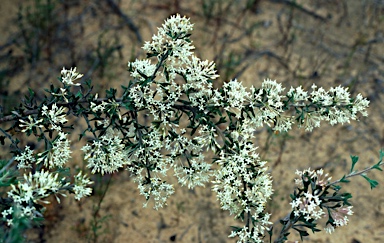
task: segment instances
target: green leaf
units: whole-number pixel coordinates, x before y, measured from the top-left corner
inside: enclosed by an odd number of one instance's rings
[[[352,155],[350,156],[352,160],[352,164],[350,172],[352,172],[356,163],[358,162],[359,157],[358,156],[354,156]]]
[[[147,53],[146,56],[148,58],[150,58],[158,55],[160,53],[154,52],[152,53]],[[132,67],[130,67],[132,70],[129,71],[133,71],[133,70]]]
[[[30,97],[33,97],[35,94],[35,92],[30,88],[28,88],[29,93]]]
[[[376,169],[380,171],[383,171],[381,168],[382,163],[380,162],[371,167],[374,169]]]
[[[364,177],[370,184],[371,189],[376,188],[379,183],[375,180],[371,179],[367,176],[366,175],[362,175],[362,177]]]
[[[87,130],[85,130],[80,134],[79,135],[79,142],[86,134],[85,135],[86,131]]]
[[[152,77],[148,77],[145,79],[146,80],[139,83],[141,87],[142,86],[145,86],[152,82],[153,82],[153,78]]]
[[[238,232],[239,232],[244,228],[240,227],[234,226],[229,226],[231,227],[233,231]]]
[[[297,229],[299,228],[294,227],[294,229],[298,232],[299,232],[301,240],[303,241],[303,237],[306,236],[310,235],[306,232],[308,231]]]
[[[83,95],[81,91],[80,90],[76,93],[75,97],[78,98],[83,98]]]
[[[345,183],[349,183],[350,181],[346,179],[345,178],[345,174],[340,180],[340,182]]]
[[[215,125],[219,125],[226,122],[226,121],[225,117],[220,117],[219,121],[215,123]]]

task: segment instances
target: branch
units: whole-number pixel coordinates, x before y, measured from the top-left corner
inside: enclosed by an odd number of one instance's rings
[[[0,124],[3,123],[10,121],[16,120],[22,117],[35,114],[38,114],[39,110],[40,109],[32,109],[34,110],[29,110],[25,111],[21,114],[18,114],[14,113],[10,115],[5,116],[1,118],[0,119]],[[88,100],[84,98],[79,100],[75,102],[61,102],[57,103],[57,106],[70,106],[74,104],[81,103],[87,103],[88,101]],[[96,100],[93,101],[104,101],[109,100],[106,98],[100,98]],[[122,99],[118,99],[115,101],[119,101]]]
[[[345,176],[341,179],[340,179],[328,184],[330,186],[338,183],[348,178],[360,175],[363,175],[365,173],[371,171],[369,170],[377,169],[377,164],[360,171],[356,171],[352,172],[349,174]],[[379,166],[383,165],[383,162],[382,162],[378,164],[380,165]]]
[[[137,39],[141,44],[143,41],[141,35],[138,28],[128,16],[122,12],[118,5],[112,0],[106,0],[107,4],[110,6],[114,13],[115,13],[119,16],[125,21],[131,31],[132,30],[135,34]]]
[[[276,3],[282,3],[298,9],[300,11],[315,18],[325,22],[327,21],[327,18],[323,17],[324,16],[319,15],[313,11],[310,10],[305,8],[299,4],[294,1],[290,0],[271,0],[271,2]]]
[[[0,175],[1,174],[13,163],[14,159],[14,157],[10,160],[9,161],[0,171]]]

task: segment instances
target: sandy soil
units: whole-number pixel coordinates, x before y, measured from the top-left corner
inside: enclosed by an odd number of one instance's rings
[[[267,209],[272,213],[272,221],[276,222],[290,210],[289,195],[294,189],[293,178],[296,169],[323,168],[336,179],[347,173],[350,167],[349,154],[360,156],[359,168],[364,168],[378,161],[378,151],[384,147],[384,104],[384,40],[384,4],[380,1],[336,1],[299,1],[301,8],[275,1],[255,1],[254,11],[239,12],[245,1],[229,5],[229,1],[217,1],[223,4],[211,9],[212,18],[203,15],[202,4],[216,1],[166,1],[162,3],[148,1],[122,1],[119,5],[122,12],[131,18],[138,27],[143,40],[147,41],[169,15],[177,12],[190,17],[195,26],[195,31],[192,36],[198,55],[203,59],[216,60],[222,79],[237,77],[248,85],[258,86],[266,78],[276,79],[287,87],[301,85],[308,89],[313,83],[325,87],[341,85],[350,87],[354,95],[361,93],[371,100],[368,117],[346,125],[331,126],[326,124],[310,133],[295,129],[287,134],[271,134],[265,129],[260,131],[258,144],[262,157],[270,162],[270,168],[274,181],[275,194]],[[113,176],[111,184],[101,205],[101,209],[97,217],[102,220],[97,242],[234,242],[226,237],[230,231],[229,226],[237,224],[226,212],[221,211],[214,194],[210,190],[210,186],[193,190],[178,187],[165,208],[159,211],[142,207],[143,199],[127,173],[120,173]],[[72,1],[68,15],[73,16],[89,9],[83,16],[83,27],[79,27],[73,22],[70,27],[72,35],[77,29],[84,28],[83,32],[75,39],[76,53],[87,53],[91,47],[97,46],[99,33],[105,32],[107,37],[114,38],[117,31],[121,47],[102,75],[100,69],[92,69],[92,62],[84,59],[76,61],[80,71],[87,71],[99,88],[109,85],[118,87],[130,80],[125,65],[131,59],[144,57],[134,33],[125,26],[120,17],[110,13],[106,5],[96,1],[83,1]],[[323,232],[311,236],[306,242],[328,243],[384,242],[384,214],[383,173],[375,172],[372,177],[379,181],[379,187],[371,191],[367,182],[362,178],[356,178],[343,188],[353,195],[354,215],[350,217],[350,225],[336,230],[331,236]],[[59,205],[54,201],[47,211],[45,228],[30,233],[31,242],[91,242],[91,225],[93,210],[99,199],[97,195],[79,203],[70,196]],[[21,90],[26,82],[32,86],[50,85],[36,80],[48,80],[56,77],[61,67],[71,61],[64,58],[65,52],[52,56],[51,66],[47,68],[48,60],[43,59],[35,66],[24,61],[23,70],[13,74],[10,92]],[[17,27],[10,27],[21,1],[4,1],[0,9],[0,26],[2,33],[17,33]],[[22,56],[24,52],[13,46],[14,56]],[[293,233],[288,240],[299,240],[299,236]],[[104,177],[98,185],[105,185],[108,179]],[[7,41],[6,35],[1,35],[0,42]],[[116,27],[107,33],[108,26]]]

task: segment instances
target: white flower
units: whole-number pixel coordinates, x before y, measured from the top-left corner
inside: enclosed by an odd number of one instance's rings
[[[19,170],[20,169],[32,168],[32,164],[37,162],[33,152],[35,151],[31,150],[29,146],[26,146],[24,152],[23,152],[19,155],[15,156],[15,160],[19,162],[17,166]]]
[[[83,146],[81,150],[86,154],[84,158],[88,163],[86,168],[91,168],[91,171],[93,174],[97,172],[102,174],[107,173],[111,173],[115,172],[120,168],[124,166],[127,162],[126,157],[125,145],[122,143],[122,139],[120,137],[121,133],[119,131],[108,128],[106,133],[97,140],[93,141],[92,146],[88,145]]]
[[[44,126],[39,124],[40,123],[44,120],[42,119],[36,120],[35,118],[30,115],[29,114],[28,119],[30,121],[26,121],[22,119],[19,119],[19,121],[24,124],[21,124],[18,126],[22,127],[26,127],[22,130],[20,131],[25,132],[29,130],[32,130],[33,127],[38,127],[42,128]]]
[[[244,228],[240,231],[232,232],[231,236],[239,236],[240,240],[237,242],[247,242],[251,240],[254,242],[262,242],[262,236],[270,224],[269,220],[269,214],[264,214],[265,206],[268,200],[271,196],[273,192],[272,187],[272,180],[270,176],[266,171],[265,162],[260,160],[259,156],[256,152],[256,147],[250,142],[253,137],[253,129],[246,124],[242,124],[237,130],[236,135],[233,136],[235,144],[230,149],[231,153],[221,152],[220,159],[216,161],[220,167],[214,173],[215,178],[212,189],[216,193],[222,209],[227,210],[238,219],[247,212],[251,214],[253,225],[253,235],[250,228]],[[263,216],[265,220],[260,221]]]
[[[293,121],[292,117],[282,116],[280,116],[276,118],[276,124],[273,130],[282,132],[286,132],[292,128],[292,124],[294,124],[294,119]]]
[[[288,96],[293,97],[295,104],[299,104],[299,103],[308,101],[308,92],[303,90],[302,87],[303,86],[300,86],[296,88],[291,87],[291,88],[287,93]]]
[[[337,227],[343,226],[347,225],[348,221],[349,221],[347,216],[353,215],[352,206],[348,206],[346,207],[339,207],[332,209],[331,210],[331,215],[334,221],[334,225]]]
[[[352,115],[354,120],[357,112],[359,112],[364,116],[368,116],[366,109],[370,106],[369,105],[370,101],[365,98],[363,98],[361,94],[358,94],[354,100],[353,99]]]
[[[245,101],[249,99],[249,94],[246,90],[246,88],[241,84],[243,83],[236,81],[238,80],[232,80],[229,82],[224,84],[223,86],[225,95],[226,95],[225,99],[228,103],[227,110],[229,110],[229,108],[237,108],[241,110],[244,106],[245,105]]]
[[[348,92],[348,88],[344,88],[340,86],[336,87],[332,87],[329,91],[333,97],[333,103],[336,105],[346,105],[350,103],[350,93]]]
[[[54,129],[58,131],[61,131],[61,127],[57,124],[63,124],[67,122],[66,115],[66,108],[64,107],[58,107],[56,103],[53,103],[52,107],[50,109],[45,105],[43,105],[42,110],[42,115],[47,116],[50,121],[53,128]]]
[[[44,166],[51,168],[57,167],[62,168],[64,164],[68,162],[70,160],[72,151],[71,152],[70,146],[70,142],[67,138],[67,134],[64,133],[60,131],[58,134],[57,138],[52,142],[52,148],[44,152],[38,154],[40,157],[37,162],[38,163],[44,162]]]
[[[197,57],[192,55],[191,59],[193,60],[187,60],[186,62],[187,68],[185,69],[186,81],[193,84],[200,83],[207,85],[207,80],[210,79],[215,79],[220,76],[218,75],[216,70],[215,69],[215,65],[214,61],[210,62],[208,60],[202,61]]]
[[[68,102],[68,100],[66,96],[68,93],[67,94],[67,89],[63,88],[60,88],[60,93],[56,93],[52,92],[50,93],[54,96],[63,97],[66,102]]]
[[[128,66],[130,66],[133,68],[133,72],[130,73],[131,77],[135,78],[142,81],[145,81],[146,79],[144,76],[150,77],[155,74],[154,73],[156,69],[156,65],[152,64],[150,60],[147,59],[143,60],[137,60],[136,58],[136,61],[128,63]]]
[[[12,184],[11,189],[7,194],[13,201],[18,211],[20,211],[20,215],[16,215],[18,218],[26,216],[31,220],[37,216],[41,216],[32,203],[42,202],[43,203],[50,203],[42,200],[53,194],[55,196],[58,194],[65,196],[65,194],[60,193],[61,188],[66,187],[70,184],[69,183],[63,184],[59,179],[57,173],[53,174],[48,171],[40,170],[42,171],[36,171],[33,175],[31,171],[29,174],[24,174],[24,180],[19,180],[17,185]],[[2,215],[7,214],[8,216],[11,212],[9,208],[7,212]],[[7,224],[12,224],[11,219]],[[57,196],[56,199],[60,202],[59,198]]]
[[[82,85],[79,83],[76,84],[72,82],[74,81],[84,76],[82,75],[84,74],[80,74],[76,72],[76,67],[72,68],[69,70],[68,70],[63,67],[62,71],[61,72],[62,78],[61,80],[64,84],[77,86]]]
[[[153,36],[151,42],[146,42],[143,49],[149,53],[156,53],[163,54],[164,51],[168,51],[165,47],[172,49],[175,56],[179,56],[180,58],[189,57],[191,54],[190,50],[195,48],[189,44],[190,43],[182,39],[182,37],[185,37],[189,32],[193,30],[193,24],[190,23],[189,18],[183,17],[177,14],[178,15],[173,16],[165,21],[161,28],[158,28],[158,34]]]
[[[209,181],[211,174],[211,164],[207,164],[204,160],[205,156],[201,153],[198,157],[191,159],[190,163],[190,167],[184,166],[179,166],[175,165],[175,174],[178,179],[179,183],[183,186],[187,185],[189,189],[193,189],[196,186],[203,186]]]
[[[134,177],[134,181],[138,183],[138,188],[141,195],[145,196],[147,202],[142,205],[146,207],[149,201],[148,201],[151,197],[154,201],[154,209],[158,210],[158,209],[163,207],[166,203],[169,196],[173,194],[174,190],[173,185],[167,183],[161,180],[161,178],[154,176],[156,177],[146,178],[144,179],[142,175],[141,176],[142,169],[138,171],[138,176]]]
[[[104,112],[105,110],[105,108],[107,104],[107,103],[103,101],[98,105],[97,105],[93,102],[89,103],[91,104],[90,108],[94,113],[95,111],[95,113],[99,111]]]
[[[330,224],[329,224],[323,229],[327,232],[325,233],[332,234],[334,232],[335,228]]]
[[[88,187],[90,185],[94,183],[88,179],[86,175],[82,175],[82,174],[81,170],[75,177],[75,180],[73,190],[75,194],[75,199],[78,200],[79,200],[84,197],[89,196],[91,195],[92,191],[92,189]]]
[[[299,124],[299,127],[304,126],[306,131],[310,131],[310,132],[316,127],[320,127],[320,123],[322,118],[317,112],[311,112],[313,113],[309,113],[305,114],[304,120],[303,124]]]

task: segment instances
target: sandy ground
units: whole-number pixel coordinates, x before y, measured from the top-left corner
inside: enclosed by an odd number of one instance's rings
[[[276,79],[287,87],[301,85],[308,89],[313,83],[326,88],[339,85],[349,86],[354,94],[361,93],[371,100],[368,117],[346,125],[331,126],[326,124],[310,133],[295,129],[287,134],[269,134],[265,128],[259,132],[258,145],[263,159],[270,161],[270,168],[274,181],[275,194],[268,207],[275,223],[290,210],[289,195],[294,189],[293,180],[295,169],[322,168],[336,179],[341,178],[350,168],[349,154],[360,156],[359,169],[378,162],[378,151],[384,147],[384,95],[384,60],[383,27],[384,5],[379,3],[365,6],[360,0],[347,1],[298,1],[309,13],[289,5],[270,1],[257,1],[255,12],[234,11],[235,7],[227,8],[229,1],[222,1],[221,11],[225,14],[208,19],[202,15],[202,4],[210,1],[170,1],[162,3],[155,1],[121,1],[119,7],[126,15],[131,17],[139,28],[143,40],[148,40],[169,15],[177,12],[190,17],[195,26],[195,31],[192,36],[198,55],[203,59],[216,60],[222,79],[236,77],[248,86],[258,86],[266,78]],[[123,172],[113,176],[111,185],[102,203],[98,218],[102,219],[97,242],[234,242],[226,237],[230,231],[229,226],[238,224],[226,212],[221,211],[215,196],[210,190],[210,185],[192,190],[176,186],[176,193],[170,199],[167,207],[159,211],[142,207],[143,199],[127,173]],[[353,194],[354,215],[350,217],[350,224],[329,235],[322,231],[305,240],[318,243],[335,242],[341,243],[374,242],[384,242],[384,213],[383,174],[375,171],[372,177],[379,181],[379,187],[371,191],[367,182],[362,178],[355,178],[344,189]],[[91,223],[93,209],[98,202],[99,197],[95,196],[78,203],[70,196],[59,205],[53,202],[47,211],[45,229],[31,233],[31,242],[91,242]],[[115,58],[103,75],[94,71],[93,81],[102,88],[106,84],[117,87],[127,82],[126,63],[131,59],[144,57],[132,31],[126,28],[118,35],[122,47],[119,58]],[[75,15],[88,8],[96,8],[94,19],[85,14],[90,19],[84,26],[83,39],[76,40],[80,47],[78,50],[86,52],[86,46],[97,46],[97,32],[103,31],[106,26],[121,23],[112,17],[101,20],[100,12],[107,11],[102,4],[90,1],[76,1],[69,14]],[[52,67],[46,68],[47,60],[33,69],[27,62],[23,70],[13,76],[11,80],[16,80],[9,88],[13,90],[21,90],[27,75],[30,86],[38,85],[42,77],[56,77],[59,70],[54,68],[69,64],[67,60],[63,61],[61,54],[53,57]],[[0,27],[3,33],[14,33],[18,28],[8,26],[14,18],[19,2],[5,0],[0,9]],[[91,70],[91,63],[78,62],[81,70]],[[299,240],[298,234],[292,233],[288,240]],[[14,48],[15,55],[22,55],[20,49]],[[1,42],[6,41],[5,35],[1,35]],[[217,6],[211,12],[219,11]],[[107,177],[100,184],[105,185]],[[270,135],[269,144],[265,142]]]

